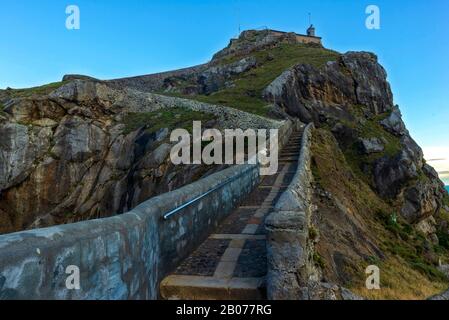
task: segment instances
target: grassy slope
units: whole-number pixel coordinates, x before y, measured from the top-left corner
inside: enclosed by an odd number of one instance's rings
[[[213,115],[195,111],[179,108],[172,108],[174,109],[160,110],[152,112],[136,113],[127,114],[124,120],[125,126],[124,133],[129,133],[143,127],[145,127],[147,131],[151,133],[163,128],[167,128],[171,129],[180,128],[186,129],[190,132],[192,128],[192,121],[200,121],[205,122],[214,118]]]
[[[48,94],[62,86],[62,85],[66,83],[67,82],[56,82],[48,84],[41,86],[36,87],[21,89],[12,89],[7,91],[8,95],[12,98],[24,98],[29,97],[33,95],[44,95]]]
[[[335,61],[339,55],[337,52],[319,47],[308,46],[303,44],[290,44],[284,43],[274,48],[253,52],[251,55],[257,58],[258,67],[237,76],[232,79],[235,86],[221,90],[210,95],[183,96],[187,98],[214,104],[219,104],[227,106],[263,116],[267,116],[267,102],[262,99],[262,91],[283,72],[294,65],[301,63],[314,65],[319,68],[329,61]],[[227,59],[221,60],[220,64],[230,63],[245,57],[243,56],[234,56]]]
[[[398,218],[391,206],[380,199],[377,195],[357,172],[341,151],[336,141],[328,130],[320,129],[315,132],[313,142],[313,170],[316,181],[321,187],[332,194],[352,213],[365,229],[366,237],[370,238],[383,253],[385,257],[381,259],[375,256],[365,257],[361,254],[359,261],[352,266],[352,278],[350,283],[345,283],[355,292],[371,299],[422,299],[434,294],[438,293],[447,288],[448,282],[441,273],[436,270],[435,264],[438,256],[444,257],[449,255],[447,249],[439,247],[434,249],[436,256],[428,257],[422,253],[425,241],[424,237]],[[381,271],[381,291],[369,291],[365,289],[364,282],[366,278],[364,271],[369,264],[375,264],[379,266]],[[329,245],[338,248],[342,244],[337,242]],[[319,256],[326,256],[326,252],[322,252],[318,249]]]

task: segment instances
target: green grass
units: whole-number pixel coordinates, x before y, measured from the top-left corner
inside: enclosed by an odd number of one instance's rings
[[[449,250],[449,235],[448,233],[441,230],[437,232],[437,234],[439,242],[439,246],[447,250]]]
[[[430,255],[424,249],[428,244],[425,237],[402,219],[397,212],[398,208],[381,199],[355,171],[350,164],[346,156],[341,151],[335,138],[328,129],[321,128],[314,131],[312,146],[313,159],[312,164],[312,169],[315,182],[342,202],[352,214],[357,214],[361,222],[367,226],[367,236],[373,238],[384,254],[383,258],[369,256],[366,263],[380,266],[382,271],[382,288],[390,287],[389,291],[382,290],[379,299],[388,294],[392,297],[400,297],[406,293],[411,296],[422,296],[427,297],[435,293],[433,287],[447,284],[447,280],[442,273],[437,270],[436,265],[438,258],[448,257],[448,251],[442,245],[438,250],[430,248]],[[353,288],[364,287],[364,280],[359,283],[355,275]],[[417,294],[413,287],[419,283],[424,292]],[[370,292],[363,292],[363,296],[369,296]],[[409,279],[416,282],[409,285]]]
[[[274,48],[256,51],[251,54],[257,59],[257,67],[249,71],[234,77],[233,80],[234,86],[208,95],[185,96],[183,97],[213,104],[218,104],[227,106],[263,116],[267,116],[268,107],[268,103],[262,99],[262,91],[283,72],[297,64],[308,64],[318,68],[322,67],[329,61],[335,61],[339,58],[339,53],[321,47],[317,47],[300,44],[288,44],[284,43]],[[224,62],[229,63],[245,58],[243,56],[235,56],[227,60],[221,60],[220,64]],[[183,96],[179,94],[175,96]]]
[[[124,122],[125,126],[124,133],[127,134],[143,127],[150,133],[156,132],[160,129],[165,128],[173,129],[178,128],[182,128],[191,132],[193,121],[200,121],[204,122],[213,119],[213,115],[181,108],[173,108],[171,109],[159,110],[154,112],[132,113],[129,114],[125,117]]]
[[[33,95],[44,95],[48,94],[57,89],[66,83],[67,82],[56,82],[36,87],[21,89],[14,89],[8,90],[8,93],[11,98],[24,98],[29,97]]]
[[[385,228],[390,233],[390,237],[384,241],[385,250],[401,258],[408,263],[411,268],[421,273],[434,281],[446,281],[445,275],[438,270],[435,265],[435,261],[432,261],[424,255],[423,248],[425,247],[426,237],[413,229],[413,227],[404,221],[400,220],[392,219],[392,215],[381,213],[378,216]],[[438,233],[440,244],[435,253],[442,256],[446,256],[449,243],[449,237],[444,238],[442,234]]]
[[[317,252],[314,252],[313,255],[313,259],[314,263],[322,269],[325,269],[326,267],[326,263],[322,256]]]

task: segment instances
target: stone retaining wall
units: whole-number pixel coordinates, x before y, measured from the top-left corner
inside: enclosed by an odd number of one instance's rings
[[[302,299],[307,296],[308,284],[314,273],[314,268],[312,252],[309,248],[309,225],[311,213],[312,182],[313,178],[311,170],[311,143],[313,124],[309,124],[304,130],[299,161],[296,173],[290,185],[279,199],[275,206],[274,212],[269,215],[266,221],[266,227],[268,232],[267,243],[268,266],[267,281],[267,294],[269,299],[280,300],[291,300]]]
[[[229,168],[172,192],[150,199],[129,212],[114,217],[16,233],[0,236],[0,299],[158,299],[159,282],[201,243],[210,233],[257,184],[259,180],[259,165],[242,165]],[[240,119],[243,129],[252,128],[279,128],[279,146],[285,145],[291,133],[300,125],[299,121],[290,120],[282,121],[274,121],[257,116],[244,118],[241,111],[230,109],[234,119]],[[200,195],[232,177],[238,177],[232,182],[210,194],[167,221],[162,218],[164,214]],[[71,290],[66,287],[66,281],[71,274],[66,273],[68,266],[77,266],[80,272],[80,290]],[[229,110],[222,110],[218,105],[211,109],[211,105],[186,100],[183,107],[192,108],[209,108],[208,111],[229,115]],[[156,96],[164,106],[179,106],[180,99],[160,96]]]
[[[222,128],[230,129],[237,128],[244,130],[249,129],[278,129],[283,125],[284,121],[280,121],[264,117],[236,109],[223,106],[206,103],[193,100],[156,94],[148,93],[148,100],[153,110],[139,109],[132,109],[131,112],[142,112],[168,108],[183,108],[195,111],[213,114],[218,120]]]
[[[161,91],[163,88],[164,82],[167,78],[183,76],[187,76],[203,72],[210,65],[208,63],[196,66],[184,68],[182,69],[146,75],[108,80],[107,82],[112,85],[118,88],[129,87],[141,91],[146,92],[150,92]]]
[[[172,192],[151,199],[128,213],[109,218],[47,228],[0,236],[0,299],[157,299],[159,283],[166,274],[171,271],[204,240],[223,218],[227,216],[243,197],[250,193],[259,180],[259,166],[242,165],[229,168]],[[168,220],[163,219],[164,214],[198,196],[235,176],[235,180],[193,204]],[[70,274],[65,274],[68,266],[77,266],[80,272],[80,290],[68,290],[65,284]]]

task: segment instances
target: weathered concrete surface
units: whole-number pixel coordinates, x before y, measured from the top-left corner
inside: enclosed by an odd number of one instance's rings
[[[218,224],[259,181],[259,166],[243,165],[232,167],[177,190],[151,199],[128,213],[115,217],[0,236],[0,299],[157,299],[160,280],[207,237]],[[235,180],[191,205],[179,214],[166,221],[162,218],[165,213],[198,196],[234,176]],[[72,265],[80,268],[80,290],[70,290],[66,288],[66,268]]]
[[[313,124],[309,124],[304,131],[300,157],[296,174],[288,188],[279,199],[275,206],[275,211],[269,215],[266,221],[266,227],[268,232],[267,245],[268,263],[267,286],[267,294],[269,299],[280,300],[290,300],[301,299],[306,293],[308,281],[313,272],[313,264],[310,260],[308,245],[308,228],[311,210],[311,192],[313,176],[310,167],[311,158],[310,149]]]
[[[187,300],[206,299],[220,300],[225,299],[266,299],[265,279],[266,273],[266,240],[263,222],[266,216],[270,212],[275,200],[283,191],[282,186],[288,183],[292,176],[291,169],[296,170],[296,164],[298,153],[292,164],[283,163],[277,174],[272,177],[266,177],[258,187],[245,199],[241,202],[239,207],[224,220],[220,227],[215,230],[216,234],[211,235],[199,248],[181,263],[176,270],[162,281],[160,287],[161,297],[165,299],[183,299]],[[297,139],[300,137],[301,133],[296,131],[301,124],[293,121],[287,121],[282,127],[279,143],[284,144],[289,140],[289,149],[293,147],[298,151],[300,147]],[[293,130],[295,130],[293,138],[289,139]],[[279,159],[283,159],[283,150]]]
[[[217,278],[211,277],[191,276],[175,275],[164,279],[161,288],[163,296],[174,297],[181,300],[259,300],[263,298],[262,289],[264,286],[264,282],[262,278]]]
[[[274,211],[267,218],[265,222],[267,233],[267,258],[268,262],[267,283],[267,297],[271,300],[362,300],[362,298],[356,295],[349,290],[336,284],[321,282],[320,273],[317,269],[313,258],[314,252],[314,241],[310,239],[309,230],[313,208],[312,194],[313,190],[313,175],[311,169],[311,147],[314,124],[310,123],[304,130],[299,160],[296,173],[287,189],[275,204]]]

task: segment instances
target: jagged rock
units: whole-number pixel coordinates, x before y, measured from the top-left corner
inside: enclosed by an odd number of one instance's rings
[[[227,47],[215,54],[212,61],[220,60],[221,58],[236,55],[245,55],[257,50],[272,46],[281,43],[296,43],[296,37],[294,33],[286,33],[282,35],[277,35],[273,33],[268,30],[259,31],[255,30],[249,30],[242,32],[238,39],[232,39]]]
[[[441,207],[444,194],[444,184],[439,180],[437,172],[427,164],[423,164],[422,171],[423,175],[420,180],[416,182],[413,186],[406,188],[404,192],[404,203],[400,213],[410,222],[414,223],[418,222],[437,213]],[[437,242],[433,236],[433,242]]]
[[[397,156],[392,158],[385,156],[375,162],[374,167],[374,180],[378,193],[385,198],[393,198],[397,196],[406,182],[419,176],[418,169],[413,161],[405,151],[401,151]]]
[[[415,228],[420,232],[423,234],[428,235],[432,234],[436,232],[436,222],[434,218],[432,216],[428,218],[424,220],[423,220],[416,224]]]
[[[341,61],[344,67],[348,69],[353,79],[358,104],[366,106],[375,114],[383,113],[392,109],[393,105],[393,97],[389,83],[386,80],[387,74],[384,68],[378,63],[378,59],[375,54],[367,52],[349,52],[341,56]]]
[[[430,171],[424,162],[422,150],[410,136],[403,121],[399,108],[393,104],[393,98],[384,68],[378,64],[377,58],[374,54],[363,52],[348,52],[340,57],[338,61],[329,62],[319,70],[313,66],[300,64],[284,72],[269,85],[263,92],[264,99],[274,104],[289,115],[298,117],[304,122],[314,122],[316,126],[332,124],[332,131],[342,148],[351,148],[354,142],[358,142],[364,154],[378,153],[382,154],[388,141],[379,136],[370,139],[360,138],[360,133],[353,127],[346,125],[347,121],[356,122],[362,126],[375,115],[390,113],[380,124],[389,132],[398,137],[401,149],[396,154],[384,155],[373,163],[361,165],[362,171],[373,176],[374,184],[381,197],[388,199],[398,199],[402,204],[401,214],[410,222],[416,223],[436,213],[441,206],[442,198],[440,194],[441,184],[437,174]],[[349,106],[359,106],[359,114],[355,115]]]
[[[343,287],[341,287],[341,296],[342,300],[348,300],[352,301],[359,300],[364,300],[363,298],[355,294],[349,290]]]
[[[443,195],[443,186],[436,173],[432,168],[427,165],[423,165],[423,160],[422,151],[410,137],[404,136],[402,144],[405,148],[394,158],[384,157],[375,162],[374,169],[374,180],[379,194],[385,198],[396,198],[401,192],[403,195],[403,204],[401,210],[401,214],[409,223],[416,223],[436,213],[441,206]],[[407,184],[412,180],[416,180],[413,185],[409,186]]]
[[[63,76],[62,81],[82,80],[92,80],[97,81],[99,80],[92,77],[84,75],[74,74],[68,74]]]
[[[0,135],[3,139],[0,139],[0,193],[11,186],[22,181],[26,178],[33,167],[35,159],[42,156],[47,150],[50,144],[51,130],[48,128],[34,128],[30,129],[26,126],[14,123],[6,123],[0,126]]]
[[[308,285],[308,298],[311,300],[332,300],[334,301],[339,299],[339,288],[337,285],[328,283],[313,283]]]
[[[393,109],[393,110],[389,116],[385,119],[381,121],[382,126],[383,126],[390,132],[399,136],[404,136],[402,135],[408,134],[408,132],[404,123],[402,119],[402,115],[398,107],[396,105]]]
[[[359,141],[363,152],[367,154],[383,152],[385,148],[383,142],[378,138],[370,138],[368,139],[360,138]]]
[[[4,111],[11,116],[11,121],[25,123],[30,123],[37,120],[46,119],[50,119],[56,121],[60,120],[65,114],[64,108],[56,101],[40,98],[28,98],[24,99],[14,99],[10,100],[5,106]]]
[[[106,146],[106,134],[102,129],[76,116],[74,117],[68,117],[64,118],[54,135],[55,144],[51,151],[57,157],[66,161],[82,162],[88,159],[99,155]]]
[[[445,274],[448,279],[449,279],[449,264],[444,264],[446,265],[442,265],[438,266],[438,270],[444,274]]]
[[[331,283],[315,282],[311,281],[308,285],[308,299],[313,300],[353,300],[351,301],[358,300],[364,300],[363,298],[355,294],[349,290],[345,288]]]
[[[348,52],[340,57],[339,62],[329,62],[320,70],[310,65],[300,64],[286,71],[271,83],[263,92],[263,96],[266,100],[277,104],[291,115],[299,117],[304,122],[314,121],[317,125],[330,117],[341,115],[343,111],[342,106],[357,105],[365,105],[371,113],[376,114],[386,112],[392,109],[393,105],[391,89],[386,79],[386,72],[377,62],[377,57],[373,54],[362,52],[363,53]]]
[[[445,292],[438,295],[432,296],[434,297],[429,298],[429,300],[439,300],[443,301],[444,299],[444,301],[449,300],[449,290]]]
[[[248,57],[233,63],[225,65],[214,66],[201,73],[198,77],[197,81],[201,87],[201,94],[209,94],[218,90],[224,87],[231,76],[240,74],[247,71],[256,66],[257,62],[256,57]]]
[[[357,133],[354,129],[339,122],[332,127],[331,131],[333,134],[337,139],[340,145],[347,147],[352,146],[354,142],[354,137],[356,137]]]
[[[247,71],[255,67],[257,63],[256,57],[247,57],[229,64],[220,65],[222,64],[213,65],[198,73],[192,74],[178,75],[164,79],[164,86],[163,90],[167,92],[180,92],[187,95],[198,94],[210,94],[224,88],[233,86],[232,77]]]
[[[416,223],[435,214],[440,207],[440,204],[442,200],[441,192],[439,186],[429,182],[418,181],[414,186],[407,188],[404,192],[404,204],[401,210],[401,214],[409,223]]]
[[[164,143],[157,147],[154,151],[150,153],[145,157],[143,159],[140,166],[143,168],[157,168],[165,161],[166,161],[170,153],[172,146],[171,144]]]
[[[422,150],[410,136],[406,135],[401,138],[400,142],[403,149],[394,157],[385,156],[375,162],[374,167],[374,180],[378,191],[383,198],[394,198],[399,194],[410,180],[418,178],[423,168],[423,154]],[[406,211],[410,211],[410,206],[409,209],[403,209]],[[424,183],[420,188],[424,187]]]

